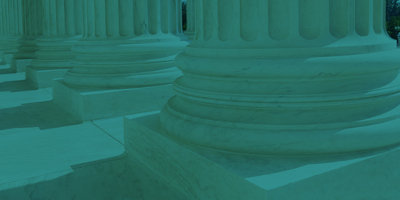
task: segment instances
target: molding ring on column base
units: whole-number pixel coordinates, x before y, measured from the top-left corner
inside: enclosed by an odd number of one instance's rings
[[[167,133],[177,140],[195,146],[200,146],[206,148],[237,153],[263,155],[294,156],[307,156],[337,154],[352,153],[378,149],[394,145],[400,143],[400,119],[399,115],[393,115],[372,120],[335,124],[313,125],[265,125],[264,128],[255,127],[251,124],[238,124],[219,121],[214,121],[187,116],[185,119],[175,114],[167,105],[161,110],[160,119],[162,124]],[[394,109],[399,113],[400,107]]]
[[[8,37],[4,36],[0,38],[0,46],[2,46],[1,50],[2,50],[4,54],[12,54],[17,52],[17,48],[19,47],[18,38],[20,38],[16,36],[12,37],[10,36]]]
[[[69,38],[63,37],[65,38],[42,38],[37,40],[38,51],[35,52],[36,57],[31,64],[33,68],[41,70],[50,69],[72,69],[72,61],[76,55],[71,51],[72,46],[77,42],[77,38],[67,37]]]
[[[80,74],[72,72],[71,70],[66,73],[64,80],[68,85],[73,87],[84,88],[88,87],[93,88],[113,89],[120,88],[126,88],[143,87],[170,84],[177,78],[182,75],[181,71],[175,67],[156,71],[145,72],[143,73],[134,73],[112,74]]]
[[[290,58],[313,57],[342,56],[355,55],[373,53],[384,51],[393,50],[397,48],[397,44],[392,42],[394,41],[389,41],[385,43],[361,45],[340,45],[329,47],[325,47],[321,48],[320,46],[314,47],[283,48],[264,48],[260,47],[256,48],[246,48],[247,46],[241,48],[236,46],[229,47],[228,45],[217,43],[212,43],[218,45],[224,45],[224,48],[218,48],[218,46],[200,46],[194,40],[185,50],[186,54],[195,56],[213,58],[230,58],[234,57],[239,58]],[[340,42],[344,43],[343,41]]]
[[[36,44],[37,40],[36,42],[37,37],[23,37],[25,38],[21,38],[18,42],[19,43],[18,50],[14,55],[14,59],[18,60],[21,59],[35,59],[36,57],[35,53],[38,49],[38,47]]]
[[[127,88],[152,86],[170,84],[183,73],[175,67],[173,61],[177,54],[183,51],[183,49],[188,43],[181,41],[176,37],[160,39],[165,42],[160,42],[155,39],[142,39],[136,38],[133,40],[121,40],[91,41],[79,41],[77,45],[72,48],[76,55],[76,59],[72,62],[73,67],[64,77],[65,84],[75,87],[89,87],[114,89],[119,88]]]
[[[258,59],[212,59],[199,56],[188,56],[185,52],[176,57],[176,64],[185,74],[173,83],[177,95],[169,100],[160,115],[162,126],[170,135],[178,140],[196,146],[237,153],[271,155],[282,155],[295,156],[341,154],[372,150],[400,143],[400,92],[400,79],[397,62],[397,49],[395,51],[361,55],[305,59],[307,61]],[[330,81],[332,86],[338,87],[335,92],[316,90],[310,93],[311,86],[325,88],[322,81]],[[296,85],[310,83],[308,87],[300,88],[286,92],[273,85],[285,83],[295,89]],[[351,87],[352,84],[341,84],[344,80],[359,80],[359,87]],[[343,85],[352,89],[340,89]],[[390,62],[386,62],[384,58],[390,58]],[[367,87],[368,81],[374,83]]]
[[[307,95],[278,96],[259,95],[255,98],[250,99],[242,98],[236,98],[229,94],[218,95],[212,92],[207,96],[199,92],[183,93],[180,88],[175,87],[177,95],[170,99],[161,112],[160,117],[164,129],[173,137],[180,141],[196,146],[231,152],[249,154],[299,156],[337,154],[349,153],[372,150],[393,145],[400,143],[400,83],[400,75],[392,83],[384,87],[368,93],[360,91],[356,93],[340,93],[329,95],[314,95],[307,98]],[[231,96],[231,98],[221,98]]]

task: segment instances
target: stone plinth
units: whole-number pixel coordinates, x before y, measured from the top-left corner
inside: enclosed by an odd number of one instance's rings
[[[2,52],[1,57],[2,62],[7,64],[11,63],[11,58],[12,60],[13,54],[11,53],[3,53]]]
[[[54,1],[44,0],[45,8],[44,6],[43,24],[44,24],[42,33],[43,37],[37,40],[37,51],[35,52],[36,58],[32,61],[31,66],[27,67],[28,72],[26,78],[28,80],[37,87],[51,87],[53,79],[62,78],[69,69],[72,69],[72,61],[75,57],[71,49],[82,36],[83,32],[83,1],[72,1],[58,0]]]
[[[101,1],[85,0],[84,5],[84,32],[83,36],[72,49],[76,56],[72,63],[73,68],[67,72],[63,79],[63,84],[54,83],[60,85],[53,89],[54,101],[66,108],[78,113],[84,120],[121,115],[125,114],[159,109],[162,101],[173,95],[171,84],[182,73],[174,66],[173,61],[176,55],[182,51],[188,42],[182,40],[183,34],[180,19],[181,13],[180,9],[181,5],[179,0],[169,1],[128,1],[124,0],[112,1],[99,0]],[[67,102],[77,102],[85,101],[85,105],[97,105],[92,109],[81,109],[81,104],[71,104]],[[80,89],[87,91],[91,97],[83,99]],[[75,93],[80,95],[65,95]]]
[[[17,52],[13,54],[10,65],[11,71],[16,72],[23,72],[25,71],[25,67],[29,66],[34,58],[36,57],[35,53],[38,49],[36,43],[36,36],[21,36],[21,37],[18,41],[19,44]]]
[[[37,44],[38,48],[36,52],[35,51],[36,58],[32,60],[29,65],[25,67],[26,71],[26,79],[33,84],[36,88],[51,87],[53,79],[62,78],[68,70],[72,68],[72,59],[74,58],[74,54],[71,50],[72,46],[77,42],[78,37],[69,37],[63,36],[57,37],[49,37],[43,36],[43,38],[37,40]]]
[[[10,67],[11,71],[15,73],[20,72],[24,72],[26,67],[30,65],[33,59],[15,59],[15,53],[11,59],[11,62]]]
[[[190,199],[198,199],[241,200],[245,199],[258,200],[305,199],[313,200],[326,199],[395,199],[399,197],[397,186],[399,184],[400,174],[397,169],[400,167],[400,163],[397,158],[400,154],[400,147],[394,147],[368,152],[342,155],[328,156],[286,157],[249,155],[231,153],[193,146],[176,140],[164,131],[159,120],[159,115],[153,112],[146,115],[142,114],[134,119],[125,119],[125,149],[128,155],[140,161],[154,173],[176,188]],[[399,120],[395,120],[398,125]]]
[[[38,89],[39,88],[52,87],[53,81],[57,77],[63,77],[65,74],[69,69],[42,69],[38,70],[37,68],[34,68],[30,65],[25,67],[26,78],[33,87]]]
[[[160,110],[168,99],[172,97],[174,94],[171,84],[165,84],[154,86],[145,86],[133,88],[103,90],[103,88],[77,88],[69,86],[61,79],[53,80],[53,100],[74,115],[83,121],[117,116],[150,111]],[[176,74],[178,77],[180,75],[180,71],[175,68]]]
[[[6,64],[10,64],[14,53],[17,51],[18,41],[17,43],[18,37],[19,36],[14,36],[16,37],[4,37],[0,38],[0,46],[4,47],[2,48],[3,52],[1,56],[2,62]]]

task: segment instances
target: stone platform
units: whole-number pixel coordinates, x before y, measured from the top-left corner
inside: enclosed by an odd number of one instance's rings
[[[399,190],[400,178],[399,166],[400,147],[396,146],[369,152],[362,152],[354,154],[323,156],[297,157],[262,156],[238,154],[218,151],[187,145],[174,139],[163,130],[159,120],[159,114],[153,112],[144,115],[125,120],[125,148],[127,153],[141,162],[157,175],[168,181],[170,185],[176,188],[191,199],[217,199],[221,200],[246,199],[257,200],[308,199],[396,199],[400,198]]]
[[[62,79],[53,80],[53,98],[54,102],[63,107],[79,118],[84,121],[88,120],[104,118],[144,112],[149,111],[160,110],[167,100],[174,95],[173,89],[171,84],[136,88],[118,89],[108,89],[110,90],[100,89],[96,90],[92,88],[88,89],[82,88],[74,88],[67,85]]]
[[[30,82],[31,82],[34,87],[38,89],[39,88],[52,87],[52,83],[54,79],[58,79],[62,78],[69,69],[57,69],[59,68],[51,69],[47,69],[49,68],[43,69],[38,69],[34,68],[31,66],[27,66],[26,69],[26,79]]]

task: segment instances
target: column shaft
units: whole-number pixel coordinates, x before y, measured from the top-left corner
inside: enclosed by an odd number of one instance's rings
[[[248,48],[248,44],[261,50],[258,55],[280,55],[301,56],[302,53],[314,50],[314,55],[330,55],[338,53],[348,54],[353,53],[364,53],[376,49],[391,49],[393,45],[386,35],[381,22],[385,19],[381,16],[383,0],[324,0],[297,1],[285,0],[259,0],[248,2],[239,0],[235,1],[222,0],[218,1],[201,0],[196,2],[199,7],[197,11],[197,26],[203,28],[191,46],[202,46],[205,41],[212,40],[206,45],[211,45],[215,48],[232,49],[225,41],[232,38],[236,41],[235,48]],[[345,51],[336,51],[336,47],[349,46]],[[327,46],[333,43],[338,44],[322,50],[318,47]],[[307,51],[299,51],[295,48],[307,49]],[[357,45],[359,41],[363,41],[362,45]],[[188,10],[191,4],[188,0]]]
[[[21,0],[10,1],[2,0],[1,3],[1,14],[2,22],[1,24],[2,28],[0,36],[1,38],[0,45],[3,52],[2,57],[3,63],[11,63],[12,54],[16,52],[18,44],[17,41],[20,36],[23,29],[20,25],[22,20],[21,16],[22,12],[20,9],[21,5]]]
[[[186,12],[187,18],[186,23],[187,21],[187,27],[185,33],[190,41],[194,39],[195,31],[195,4],[194,0],[187,0],[186,3]]]

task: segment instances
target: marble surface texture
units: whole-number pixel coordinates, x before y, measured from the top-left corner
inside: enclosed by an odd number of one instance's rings
[[[398,145],[378,150],[346,154],[318,156],[265,156],[224,152],[191,145],[183,141],[178,140],[164,131],[160,123],[158,113],[153,112],[146,115],[133,116],[125,120],[125,148],[127,153],[140,161],[156,174],[165,180],[192,199],[302,199],[395,199],[399,197],[398,188],[400,174],[397,169],[400,164],[396,158],[400,153],[400,149]]]

